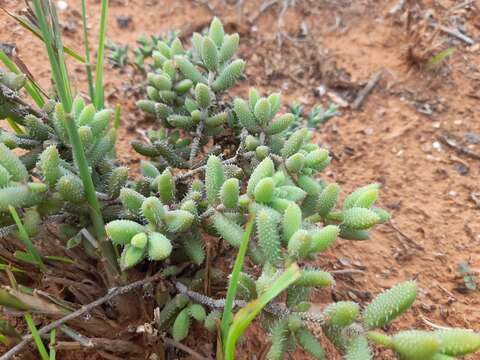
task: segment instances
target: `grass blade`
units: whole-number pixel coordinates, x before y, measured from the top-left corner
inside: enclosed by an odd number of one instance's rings
[[[108,261],[113,272],[119,274],[117,259],[112,243],[107,238],[105,227],[95,189],[90,173],[89,167],[74,120],[71,114],[66,114],[66,119],[65,123],[67,131],[72,147],[74,159],[79,170],[79,174],[82,180],[84,187],[87,200],[89,204],[90,215],[100,247],[101,254]]]
[[[50,14],[52,21],[52,26],[53,38],[55,43],[55,47],[57,51],[58,61],[65,89],[71,94],[70,79],[69,81],[68,71],[66,65],[65,55],[63,50],[63,46],[61,38],[61,29],[59,23],[58,17],[55,6],[50,1],[48,1]]]
[[[92,70],[91,66],[91,62],[90,49],[88,35],[87,19],[86,8],[86,0],[82,0],[82,19],[83,33],[85,48],[85,54],[86,60],[85,65],[87,77],[88,85],[89,96],[92,103],[94,102],[95,96],[95,91],[94,87]]]
[[[62,77],[63,72],[59,63],[59,59],[57,58],[52,36],[51,29],[48,22],[42,5],[41,0],[33,0],[36,17],[38,21],[40,30],[45,44],[51,67],[53,77],[57,90],[58,95],[67,113],[71,111],[72,101],[71,93],[70,89],[65,87],[65,81]]]
[[[95,99],[94,104],[97,110],[103,109],[104,105],[104,88],[103,73],[105,45],[106,29],[107,14],[108,4],[108,0],[102,0],[102,4],[100,24],[100,28],[98,44],[97,60],[96,64],[95,93]]]
[[[114,274],[119,273],[115,250],[107,238],[99,203],[96,194],[94,185],[91,177],[90,170],[77,129],[75,121],[70,113],[72,109],[72,96],[64,56],[62,51],[55,52],[54,41],[57,48],[63,48],[55,9],[50,6],[50,11],[53,23],[51,26],[48,22],[42,4],[42,0],[33,0],[35,10],[35,14],[45,43],[57,92],[60,98],[65,114],[64,122],[72,148],[73,157],[83,183],[90,212],[90,217],[94,227],[96,235],[100,243],[100,250],[102,255],[108,262]],[[51,31],[52,25],[54,30],[52,35]]]
[[[32,335],[35,344],[41,356],[41,360],[50,360],[49,354],[48,353],[43,343],[36,327],[33,321],[32,317],[30,313],[25,313],[24,316],[27,323],[27,325]]]
[[[12,128],[17,135],[25,134],[24,133],[24,132],[18,125],[15,121],[15,120],[10,117],[7,117],[6,119],[11,128]]]
[[[225,360],[234,360],[235,349],[238,339],[244,332],[249,325],[266,305],[290,285],[300,277],[300,271],[298,265],[294,263],[279,277],[274,282],[270,288],[266,291],[257,299],[250,302],[243,308],[237,312],[230,327],[225,345]]]
[[[49,347],[50,353],[49,360],[56,360],[56,348],[55,350],[56,342],[56,329],[53,329],[50,334],[50,340]]]
[[[19,234],[20,239],[25,246],[30,256],[35,260],[38,267],[43,271],[47,270],[43,262],[39,253],[31,241],[26,230],[23,225],[19,217],[17,212],[14,207],[10,205],[9,210],[18,228]]]
[[[435,55],[430,59],[429,60],[427,64],[427,68],[432,69],[448,57],[452,55],[455,51],[456,50],[453,46],[442,51]]]
[[[0,8],[8,15],[14,19],[23,27],[31,33],[42,41],[45,42],[41,32],[38,28],[22,17],[14,14],[10,12],[4,8]],[[72,49],[64,45],[63,48],[64,52],[76,60],[82,63],[86,62],[85,58],[80,55]]]
[[[29,78],[25,85],[25,89],[30,96],[36,104],[40,108],[44,106],[45,102],[39,90],[37,85]],[[0,49],[0,61],[2,61],[9,71],[14,72],[12,73],[18,74],[22,73],[15,63]]]
[[[222,318],[220,329],[221,330],[222,342],[225,343],[227,336],[229,327],[233,316],[232,312],[237,288],[238,284],[238,279],[243,266],[244,260],[245,255],[247,250],[249,241],[253,228],[254,218],[254,214],[251,214],[247,223],[246,224],[245,229],[242,240],[234,265],[229,283],[229,286],[227,292],[226,301],[223,313]]]

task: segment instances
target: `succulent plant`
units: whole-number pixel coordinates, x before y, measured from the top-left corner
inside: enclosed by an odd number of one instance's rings
[[[39,111],[18,101],[26,76],[0,72],[0,117],[9,119],[14,131],[0,131],[0,208],[1,236],[15,223],[27,250],[32,250],[28,237],[38,236],[41,222],[53,215],[63,214],[71,221],[58,229],[68,238],[67,247],[82,246],[87,256],[99,256],[92,241],[81,241],[89,229],[101,224],[121,272],[148,262],[149,269],[161,269],[164,278],[176,282],[175,289],[157,297],[161,311],[156,326],[159,331],[169,331],[177,342],[186,339],[193,321],[202,324],[210,331],[217,331],[225,299],[215,300],[201,293],[205,284],[226,285],[228,276],[214,267],[204,269],[207,236],[222,241],[220,247],[246,248],[248,259],[259,271],[250,273],[247,266],[238,276],[236,305],[245,308],[264,296],[293,263],[302,265],[296,277],[283,296],[265,306],[260,318],[271,343],[267,359],[283,359],[298,346],[318,360],[328,357],[321,343],[309,328],[312,322],[320,326],[325,336],[343,355],[346,360],[373,359],[371,344],[389,348],[406,360],[443,360],[465,355],[480,350],[480,335],[463,329],[401,331],[392,336],[378,332],[411,307],[417,295],[417,283],[406,281],[377,296],[362,310],[362,305],[347,300],[326,304],[322,312],[309,311],[312,290],[332,287],[335,283],[334,275],[311,264],[339,238],[347,240],[368,240],[370,228],[390,220],[388,212],[376,206],[380,190],[379,184],[367,184],[348,194],[340,205],[341,189],[339,185],[321,180],[321,173],[331,162],[329,151],[317,143],[313,132],[307,127],[297,126],[295,114],[283,111],[280,92],[263,96],[257,89],[250,89],[247,101],[240,97],[230,98],[227,93],[243,75],[245,61],[234,57],[240,41],[238,34],[225,34],[221,21],[215,17],[205,35],[193,33],[190,49],[186,49],[178,37],[142,39],[136,54],[144,59],[151,56],[153,63],[147,76],[146,99],[138,101],[138,107],[154,116],[159,121],[160,129],[147,132],[147,141],[132,141],[132,148],[149,159],[140,161],[140,175],[130,180],[128,171],[115,157],[117,126],[112,110],[86,103],[80,96],[74,99],[68,112],[63,105],[52,99]],[[90,175],[101,210],[92,216],[89,183],[84,181],[86,172]],[[254,223],[254,237],[245,240],[244,225]],[[22,222],[18,222],[11,206],[21,210]],[[318,108],[311,125],[322,121]],[[84,167],[78,157],[79,147],[86,158]],[[222,133],[231,134],[226,148]]]

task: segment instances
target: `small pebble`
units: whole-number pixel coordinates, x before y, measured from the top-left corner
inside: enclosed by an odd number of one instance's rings
[[[68,8],[69,7],[67,2],[62,0],[59,0],[57,3],[57,7],[59,11],[66,11]]]
[[[442,151],[442,144],[440,142],[436,141],[432,143],[432,147],[436,150],[438,151]]]
[[[458,163],[454,165],[454,168],[457,172],[458,173],[463,176],[467,176],[469,173],[469,168],[464,165],[465,164]]]
[[[466,133],[464,137],[465,141],[470,144],[480,144],[480,134],[476,133]]]
[[[123,29],[128,28],[128,27],[131,22],[132,18],[133,17],[129,16],[120,15],[119,17],[118,15],[116,19],[118,27]]]

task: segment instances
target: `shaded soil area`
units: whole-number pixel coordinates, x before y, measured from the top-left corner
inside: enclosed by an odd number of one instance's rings
[[[184,39],[206,27],[214,15],[220,16],[228,32],[239,31],[241,38],[239,55],[247,60],[247,80],[234,92],[245,96],[249,86],[256,86],[265,93],[282,89],[284,106],[299,101],[307,111],[316,104],[336,103],[341,114],[320,127],[317,133],[317,140],[332,151],[335,159],[323,175],[325,180],[341,183],[344,195],[358,186],[373,182],[382,183],[381,205],[392,211],[392,224],[379,226],[374,230],[370,242],[354,242],[341,240],[318,260],[318,266],[328,270],[355,269],[354,273],[338,276],[335,289],[315,292],[314,299],[319,308],[333,300],[352,300],[365,303],[380,291],[407,279],[416,279],[421,290],[413,309],[391,324],[390,332],[411,327],[430,329],[431,325],[464,327],[480,331],[480,300],[478,290],[467,290],[458,268],[461,262],[467,263],[474,274],[480,267],[480,8],[478,3],[443,0],[408,1],[397,11],[393,11],[401,1],[343,0],[226,1],[111,0],[108,24],[108,39],[134,48],[136,39],[142,34],[162,33],[176,28]],[[122,159],[134,168],[139,157],[129,150],[129,140],[139,136],[136,129],[156,126],[133,106],[140,93],[143,79],[130,65],[122,69],[108,68],[106,74],[109,105],[121,104],[123,109],[122,126],[118,151]],[[41,43],[4,14],[0,13],[0,43],[16,43],[18,54],[42,85],[48,89],[49,71]],[[82,34],[79,1],[67,0],[68,7],[61,15],[67,45],[82,52]],[[256,326],[250,329],[240,351],[240,358],[260,358],[267,345],[265,334]],[[211,354],[213,338],[197,327],[185,344],[204,354]],[[381,79],[357,109],[350,107],[371,76],[381,70]],[[99,2],[88,1],[92,42],[97,36],[100,10]],[[80,90],[86,91],[86,75],[81,64],[69,61]],[[451,57],[434,66],[428,64],[435,55],[448,48],[456,49]],[[100,357],[89,352],[65,352],[61,358],[82,359]],[[441,29],[462,31],[476,42],[472,46]],[[21,8],[17,0],[2,0],[0,4],[12,11]],[[119,28],[118,16],[130,18],[128,28]],[[392,359],[391,352],[377,352],[376,359]],[[329,346],[329,359],[341,359]],[[298,350],[292,358],[303,359],[308,356]]]

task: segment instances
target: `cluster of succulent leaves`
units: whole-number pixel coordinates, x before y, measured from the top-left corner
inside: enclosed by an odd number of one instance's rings
[[[178,37],[178,32],[173,31],[169,31],[165,36],[151,35],[149,36],[145,35],[141,35],[137,40],[138,47],[133,50],[134,56],[133,64],[141,71],[146,72],[155,66],[152,64],[152,57],[153,53],[157,48],[158,43],[161,41],[166,41],[167,43],[171,43],[171,41]]]
[[[38,114],[31,113],[21,117],[17,115],[26,109],[18,109],[18,105],[7,98],[0,99],[0,112],[2,117],[13,118],[18,126],[16,134],[0,129],[0,222],[3,227],[14,223],[9,211],[9,205],[25,209],[25,220],[29,225],[31,236],[38,234],[41,220],[49,216],[62,214],[72,219],[72,226],[66,224],[62,228],[66,234],[75,235],[84,227],[88,229],[91,225],[88,215],[88,207],[82,182],[79,176],[77,167],[73,160],[72,149],[65,124],[66,116],[73,116],[83,147],[88,159],[94,184],[98,192],[104,193],[104,200],[112,200],[118,198],[121,188],[127,183],[128,169],[115,164],[115,155],[116,129],[113,125],[114,112],[108,108],[98,112],[92,104],[86,104],[82,98],[78,97],[74,100],[72,114],[66,114],[61,104],[49,100]],[[16,92],[21,90],[26,80],[25,76],[6,72],[0,76],[1,83]],[[102,210],[105,217],[115,217],[121,208],[106,201]],[[80,241],[78,236],[71,243],[72,247]]]
[[[347,301],[331,303],[320,313],[309,312],[311,291],[334,286],[335,280],[329,272],[305,264],[312,263],[339,238],[350,240],[368,240],[370,228],[389,220],[389,213],[375,206],[379,192],[379,184],[366,185],[348,194],[340,204],[340,186],[319,179],[319,175],[331,162],[328,150],[315,143],[312,131],[307,128],[292,128],[296,115],[281,112],[281,94],[274,93],[264,97],[255,89],[249,90],[248,99],[230,99],[225,92],[241,77],[246,62],[233,56],[239,43],[238,34],[226,35],[219,19],[214,19],[205,35],[193,34],[191,49],[186,50],[178,37],[143,44],[146,56],[150,51],[154,62],[152,72],[148,74],[147,99],[139,101],[138,106],[156,117],[162,126],[160,130],[147,132],[148,142],[133,141],[135,151],[151,159],[140,163],[140,177],[129,181],[128,169],[115,162],[116,121],[112,125],[113,111],[106,109],[98,111],[79,97],[74,100],[72,114],[66,114],[61,105],[49,100],[40,113],[27,113],[1,91],[0,115],[20,125],[16,133],[0,132],[0,220],[4,226],[13,222],[8,211],[8,205],[23,209],[24,224],[31,224],[31,237],[37,232],[42,218],[56,214],[66,214],[74,219],[68,231],[77,241],[79,230],[91,227],[85,193],[73,156],[65,122],[72,116],[88,160],[91,176],[102,203],[102,215],[108,222],[105,228],[107,235],[120,254],[118,261],[123,272],[147,260],[164,269],[164,277],[173,276],[191,291],[200,292],[205,280],[221,282],[226,276],[214,267],[207,273],[202,267],[206,259],[205,236],[213,236],[225,240],[227,247],[240,248],[247,219],[254,217],[256,231],[248,246],[248,258],[258,271],[240,273],[237,298],[248,302],[259,298],[292,263],[302,264],[300,275],[277,305],[283,310],[279,313],[263,312],[261,321],[272,341],[268,359],[282,359],[298,345],[315,358],[325,359],[325,351],[310,328],[311,324],[319,324],[324,334],[348,360],[372,359],[371,343],[392,349],[404,360],[448,360],[480,349],[480,335],[463,329],[436,330],[431,332],[410,330],[389,336],[376,330],[383,328],[412,305],[417,293],[416,283],[408,280],[377,296],[363,311],[358,303]],[[163,294],[156,297],[162,307],[157,327],[171,332],[175,340],[186,339],[192,320],[201,323],[209,330],[216,331],[221,314],[208,300],[198,304],[186,293],[179,293],[171,299]],[[212,154],[219,137],[225,130],[236,136],[234,153]],[[25,76],[0,73],[0,83],[16,94],[25,83]],[[195,165],[192,160],[208,143],[210,147],[201,154],[204,159]],[[85,252],[93,254],[90,241],[81,241]],[[184,264],[188,264],[190,276],[184,276]],[[208,314],[204,305],[213,309]]]
[[[128,49],[129,51],[128,45],[124,45],[115,43],[111,41],[106,44],[106,46],[110,51],[108,58],[109,62],[115,67],[121,68],[125,67],[128,63]]]
[[[303,126],[313,129],[317,129],[321,125],[325,123],[330,119],[340,114],[335,104],[331,103],[325,110],[322,105],[318,104],[314,106],[306,116],[305,115],[303,107],[300,103],[294,103],[290,106],[290,110],[294,117],[294,121],[290,127],[287,131],[293,132],[297,128]]]

